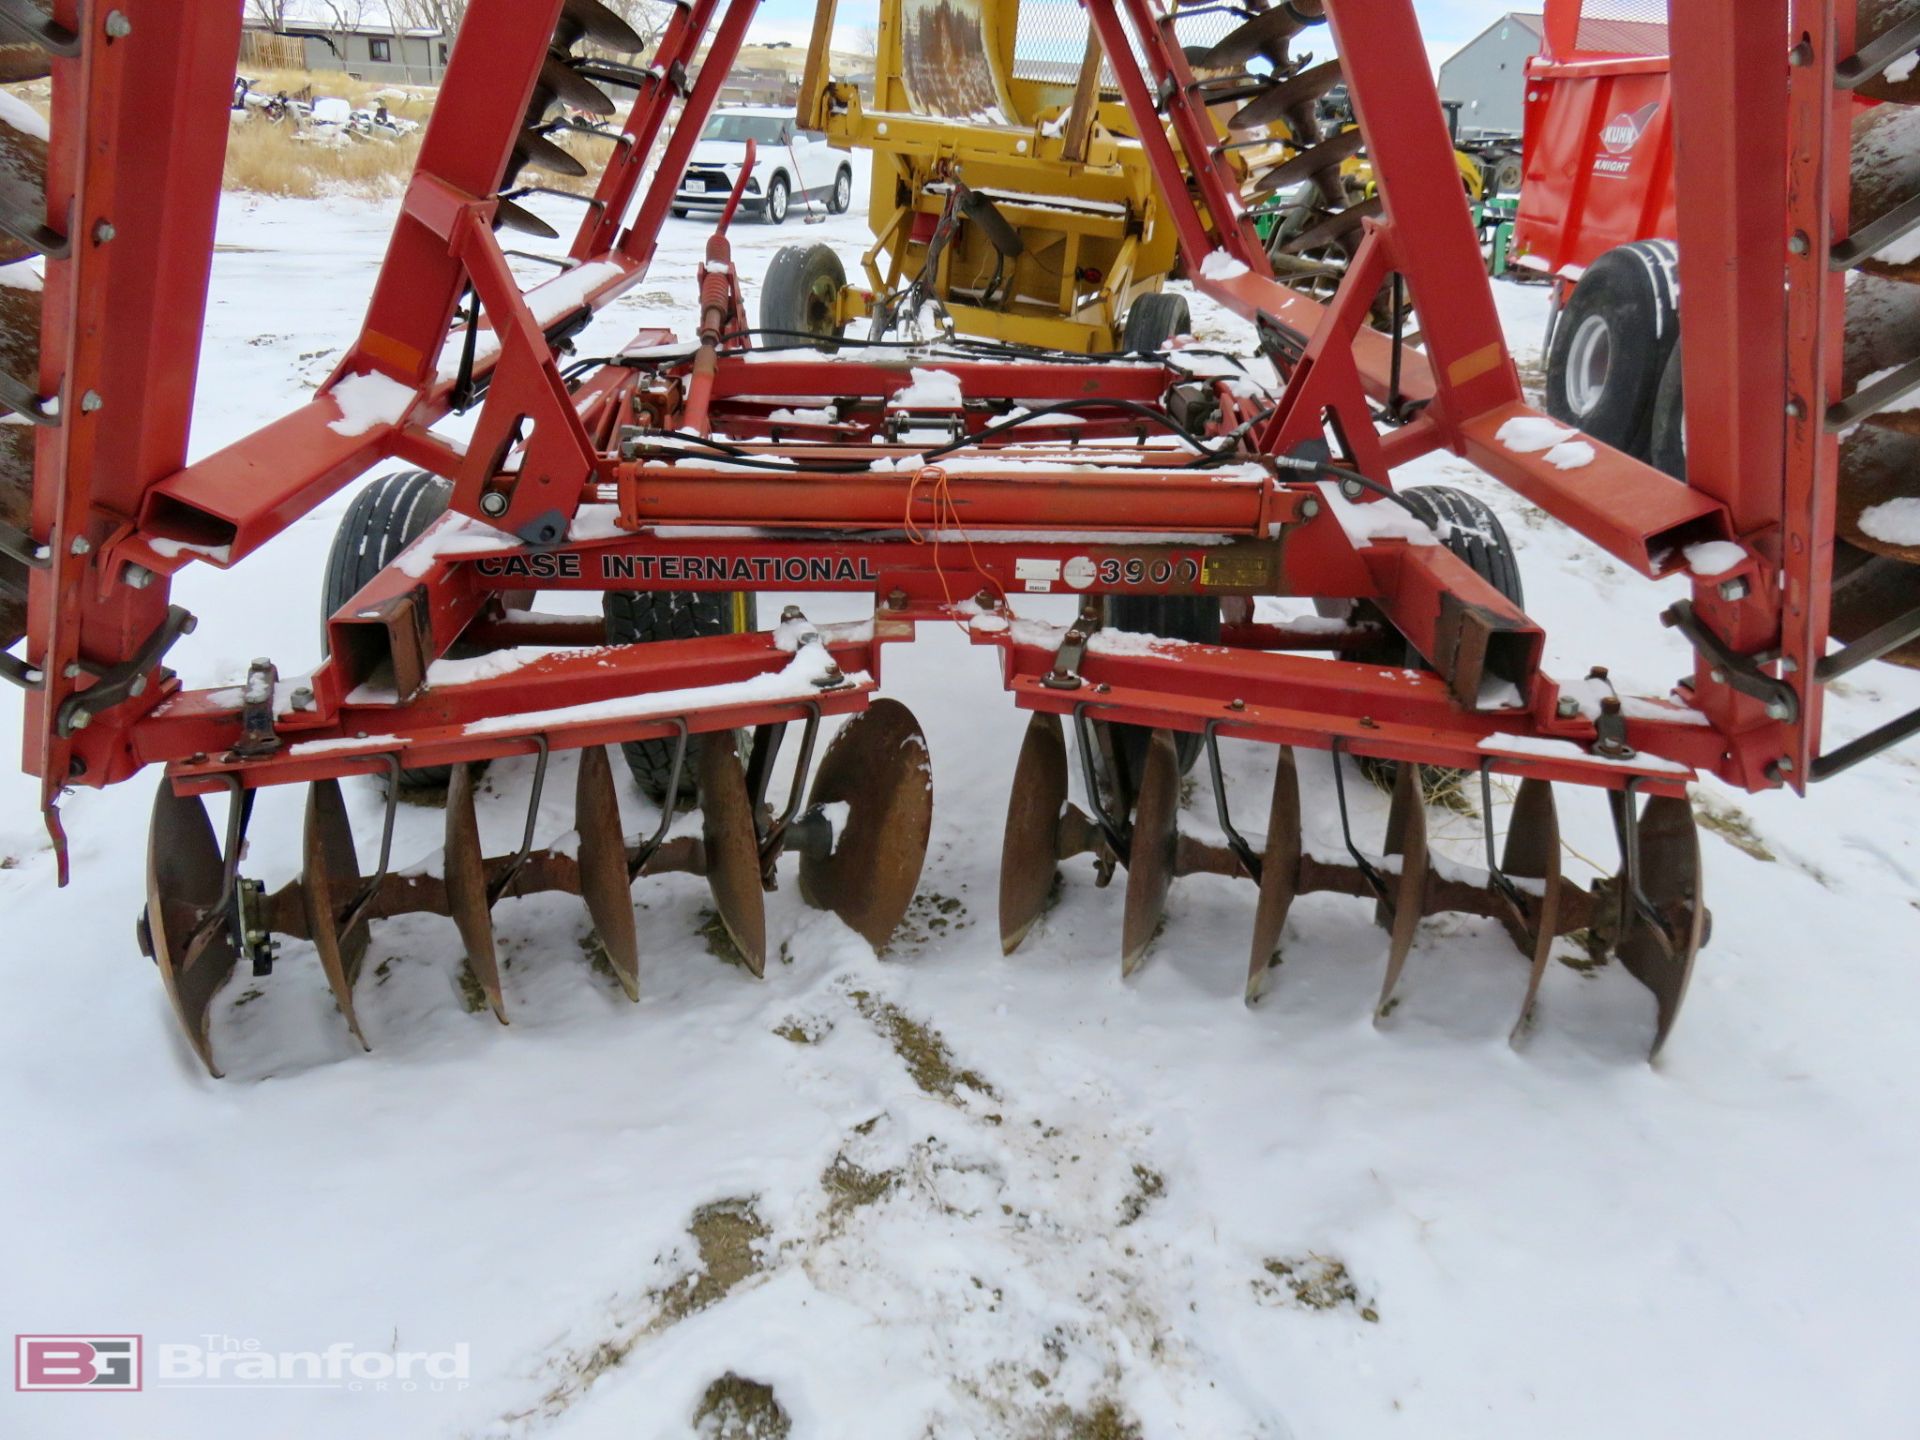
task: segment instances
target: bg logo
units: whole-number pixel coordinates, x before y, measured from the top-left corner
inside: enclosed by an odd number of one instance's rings
[[[141,1336],[136,1335],[16,1335],[16,1391],[139,1391],[142,1387]]]
[[[1636,146],[1659,109],[1659,105],[1657,101],[1637,111],[1618,115],[1602,129],[1600,138],[1606,150],[1615,157],[1625,155]]]

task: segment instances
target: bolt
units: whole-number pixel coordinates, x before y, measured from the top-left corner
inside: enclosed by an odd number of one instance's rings
[[[1776,783],[1785,783],[1785,778],[1794,772],[1795,766],[1792,758],[1783,756],[1776,761],[1769,763],[1765,772],[1768,778]]]
[[[1709,671],[1711,681],[1716,684],[1720,684],[1724,685],[1727,681],[1727,671],[1721,667],[1715,667]]]
[[[1086,643],[1087,637],[1085,633],[1078,628],[1068,629],[1064,638],[1066,643],[1070,645],[1082,645]]]
[[[804,614],[799,606],[790,604],[782,609],[781,622],[786,623],[804,620]]]
[[[93,237],[96,244],[105,244],[113,240],[116,236],[116,229],[110,222],[103,219],[97,222],[93,231]]]
[[[1789,51],[1788,60],[1789,65],[1795,68],[1804,68],[1812,64],[1813,52],[1810,43],[1803,41],[1795,46]]]
[[[68,723],[68,729],[75,731],[85,729],[91,723],[92,717],[91,713],[82,709],[74,713]]]
[[[1358,500],[1364,492],[1366,487],[1362,486],[1357,480],[1348,479],[1341,482],[1340,486],[1341,492],[1348,500]]]
[[[105,32],[110,39],[123,39],[132,33],[132,24],[123,12],[115,10],[108,13],[105,20]]]
[[[497,517],[505,513],[509,504],[508,498],[503,492],[491,491],[481,496],[480,507],[486,515]]]
[[[64,677],[70,680],[79,678],[83,673],[82,668],[77,661],[68,663],[63,670]]]
[[[301,687],[294,690],[291,697],[293,708],[297,710],[306,710],[315,708],[315,696],[313,690],[307,687]]]
[[[974,604],[984,610],[993,610],[996,606],[996,597],[990,590],[983,588],[974,596]]]
[[[1788,248],[1791,253],[1797,256],[1803,256],[1809,253],[1811,247],[1809,238],[1804,231],[1797,231],[1789,238]]]
[[[1358,723],[1361,727],[1370,730],[1379,728],[1378,724],[1375,720],[1368,716],[1361,716]]]
[[[1316,498],[1308,497],[1300,504],[1298,513],[1303,520],[1313,520],[1320,514],[1321,508],[1320,502]]]
[[[147,687],[147,677],[143,675],[135,678],[129,687],[129,696],[136,697],[142,695]]]
[[[1605,666],[1595,666],[1590,669],[1587,679],[1598,681],[1608,681],[1611,671]]]
[[[1804,419],[1807,413],[1805,403],[1797,397],[1789,400],[1785,412],[1788,418],[1794,420]]]
[[[1108,694],[1111,690],[1110,684],[1105,683],[1095,684],[1093,688],[1095,694]]]
[[[84,556],[90,553],[92,547],[90,541],[84,536],[75,536],[69,545],[70,553],[75,556]]]
[[[1567,719],[1577,718],[1581,714],[1579,702],[1571,696],[1563,696],[1557,701],[1556,713],[1560,718]]]
[[[104,401],[98,392],[90,389],[82,397],[80,407],[83,413],[95,413],[104,407]]]
[[[1237,712],[1243,712],[1246,708],[1246,702],[1242,699],[1237,698],[1228,703],[1227,707],[1230,711]]]
[[[889,608],[896,611],[903,611],[909,607],[909,597],[903,589],[897,588],[890,592],[887,598],[887,603]]]
[[[1770,719],[1782,722],[1787,721],[1791,715],[1791,707],[1783,700],[1776,699],[1768,702],[1766,706],[1766,712]]]
[[[154,573],[145,567],[137,564],[128,564],[123,573],[123,579],[128,586],[137,590],[147,589],[155,578]]]
[[[1751,594],[1751,584],[1745,577],[1737,577],[1720,583],[1718,593],[1722,601],[1733,602],[1745,601]]]

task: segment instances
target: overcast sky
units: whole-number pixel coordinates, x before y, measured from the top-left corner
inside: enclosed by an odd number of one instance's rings
[[[1539,11],[1543,7],[1537,2],[1506,0],[1416,0],[1416,6],[1436,65],[1506,12],[1516,9]],[[812,0],[764,0],[751,37],[757,40],[784,39],[803,44],[810,32],[815,6]],[[867,0],[842,0],[837,13],[837,32],[844,38],[877,13],[877,6]]]

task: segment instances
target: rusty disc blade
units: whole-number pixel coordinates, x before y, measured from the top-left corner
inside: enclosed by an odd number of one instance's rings
[[[706,878],[723,925],[750,972],[757,977],[765,975],[765,913],[757,830],[744,772],[725,732],[700,745],[697,768],[702,819]]]
[[[616,113],[615,104],[609,95],[577,72],[568,62],[550,54],[542,64],[538,85],[540,91],[549,93],[568,107],[609,118]]]
[[[452,767],[446,800],[445,886],[449,909],[467,951],[467,962],[498,1022],[507,1024],[488,896],[486,865],[479,838],[474,798],[474,766],[459,764]]]
[[[1509,914],[1506,925],[1520,949],[1530,960],[1529,981],[1521,1011],[1508,1039],[1517,1047],[1531,1024],[1539,991],[1557,932],[1561,884],[1561,847],[1556,803],[1550,783],[1531,778],[1522,781],[1516,800],[1503,853],[1502,869],[1526,898],[1525,914]]]
[[[1683,797],[1657,797],[1648,801],[1638,820],[1641,888],[1665,922],[1659,926],[1637,912],[1616,948],[1624,967],[1656,996],[1658,1025],[1648,1059],[1657,1059],[1675,1024],[1689,986],[1696,955],[1704,942],[1708,918],[1703,899],[1698,827],[1690,801]]]
[[[1333,214],[1302,233],[1285,246],[1285,252],[1293,254],[1306,254],[1333,244],[1345,237],[1359,232],[1365,220],[1379,218],[1384,212],[1384,198],[1376,194],[1346,209]]]
[[[1234,114],[1227,122],[1230,130],[1239,131],[1261,128],[1288,119],[1289,115],[1304,105],[1311,105],[1341,83],[1344,74],[1337,58],[1312,67],[1269,87]]]
[[[31,229],[43,225],[46,213],[45,182],[48,166],[48,145],[46,141],[0,120],[0,205],[18,226]],[[15,262],[41,252],[37,247],[11,234],[0,233],[0,264]]]
[[[1920,505],[1920,436],[1906,429],[1884,426],[1876,420],[1859,426],[1841,441],[1840,478],[1836,506],[1836,529],[1843,539],[1859,548],[1912,564],[1920,563],[1920,544],[1910,543],[1912,532],[1899,524],[1898,515]],[[1906,414],[1909,424],[1917,418]]]
[[[42,295],[40,289],[0,283],[0,371],[30,384],[38,383]],[[31,514],[37,428],[26,424],[0,423],[0,522],[22,533],[32,533]],[[0,650],[8,649],[24,635],[27,627],[28,568],[12,555],[0,554]]]
[[[1285,921],[1297,895],[1302,854],[1302,822],[1297,767],[1292,747],[1279,748],[1261,873],[1260,892],[1245,991],[1245,1002],[1251,1006],[1261,999],[1273,967]]]
[[[1155,729],[1149,737],[1135,812],[1129,856],[1123,928],[1122,977],[1131,976],[1143,962],[1163,918],[1174,869],[1180,778],[1178,750],[1172,733]]]
[[[357,1019],[353,993],[369,943],[369,925],[364,919],[343,933],[338,927],[343,911],[353,902],[362,882],[349,819],[339,781],[330,779],[310,785],[305,821],[301,887],[311,936],[337,1004],[355,1038],[365,1050],[370,1048]]]
[[[801,855],[800,892],[809,905],[832,910],[877,949],[884,949],[911,902],[923,867],[931,827],[932,793],[929,752],[924,733],[912,713],[897,701],[881,698],[842,727],[817,770],[808,799],[811,811],[838,804],[847,806],[829,856]]]
[[[176,795],[169,780],[161,779],[152,813],[148,859],[146,925],[155,958],[182,1033],[213,1077],[222,1075],[211,1050],[209,1022],[211,1002],[235,967],[238,958],[223,916],[207,925],[222,900],[224,869],[219,844],[202,798]]]
[[[557,230],[525,207],[503,196],[496,196],[495,228],[504,228],[550,240],[559,239]]]
[[[1060,718],[1047,712],[1037,712],[1031,717],[1014,775],[1004,832],[999,891],[999,916],[1003,953],[1012,954],[1041,916],[1057,876],[1058,824],[1068,796],[1068,764]]]
[[[579,837],[578,865],[581,890],[601,947],[627,995],[632,1001],[639,999],[637,935],[630,888],[627,852],[613,777],[605,746],[595,745],[581,750],[576,790],[576,827]]]
[[[517,138],[508,170],[509,181],[528,165],[552,174],[571,177],[584,177],[589,173],[584,163],[538,130],[526,129]]]
[[[1277,63],[1286,60],[1288,53],[1288,42],[1306,27],[1285,5],[1276,5],[1237,26],[1198,58],[1196,66],[1207,69],[1239,69],[1255,57],[1264,57]]]
[[[1422,918],[1428,869],[1428,833],[1420,766],[1405,761],[1399,765],[1389,821],[1386,856],[1400,856],[1400,874],[1392,881],[1393,899],[1391,906],[1380,906],[1382,922],[1388,926],[1391,936],[1387,968],[1375,1013],[1376,1026],[1390,1013],[1394,995]]]
[[[0,44],[0,85],[10,85],[45,78],[50,74],[51,67],[47,52],[37,45],[22,43]]]
[[[564,0],[561,25],[556,35],[568,49],[583,35],[616,52],[632,54],[644,50],[646,42],[626,20],[598,0]]]
[[[1831,632],[1835,638],[1851,644],[1883,624],[1920,606],[1920,567],[1864,551],[1840,539],[1834,548]],[[1920,668],[1920,640],[1903,646],[1883,657],[1884,662],[1910,668]]]
[[[1306,180],[1324,171],[1337,170],[1347,160],[1358,154],[1365,146],[1364,136],[1355,128],[1344,131],[1332,138],[1296,154],[1281,164],[1261,174],[1251,189],[1256,194],[1268,194]]]

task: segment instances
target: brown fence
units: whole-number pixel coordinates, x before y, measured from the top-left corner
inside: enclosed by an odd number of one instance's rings
[[[240,63],[243,70],[301,70],[306,68],[304,48],[300,39],[259,31],[243,31],[240,53]]]

